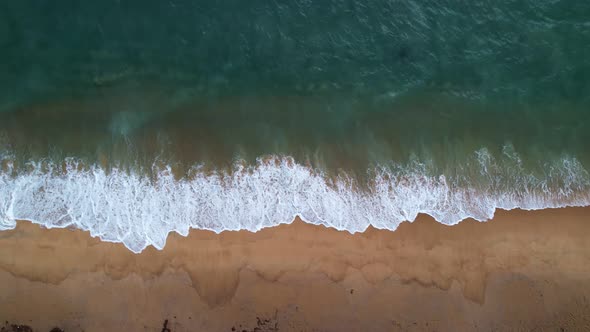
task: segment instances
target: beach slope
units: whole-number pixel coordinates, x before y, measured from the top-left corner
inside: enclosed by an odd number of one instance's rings
[[[19,222],[16,229],[0,233],[0,319],[3,325],[25,324],[37,331],[49,331],[56,326],[66,331],[433,331],[486,331],[523,330],[581,331],[590,329],[590,208],[565,208],[536,211],[498,211],[494,219],[483,223],[468,219],[455,226],[445,226],[422,214],[414,223],[404,223],[394,232],[369,228],[363,233],[352,234],[305,223],[297,219],[291,224],[264,229],[255,233],[245,231],[216,233],[193,229],[187,238],[171,233],[163,250],[147,249],[136,255],[120,244],[102,242],[81,230],[45,229],[25,221]]]

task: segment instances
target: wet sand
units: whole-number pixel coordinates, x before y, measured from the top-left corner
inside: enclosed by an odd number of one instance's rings
[[[149,248],[137,256],[120,244],[104,243],[80,230],[45,229],[25,221],[20,222],[15,230],[0,232],[0,319],[3,324],[25,324],[37,331],[49,331],[56,326],[66,331],[456,331],[590,331],[590,208],[567,208],[538,211],[498,211],[494,220],[484,223],[467,220],[455,226],[445,226],[422,214],[415,223],[403,223],[395,232],[372,229],[354,235],[299,221],[253,233],[243,231],[216,233],[192,230],[187,238],[172,233],[163,252]]]

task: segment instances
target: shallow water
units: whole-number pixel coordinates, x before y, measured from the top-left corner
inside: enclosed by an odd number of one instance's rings
[[[24,1],[0,4],[0,140],[2,167],[0,175],[0,218],[4,228],[11,228],[18,217],[57,227],[74,225],[138,251],[151,244],[161,248],[168,230],[184,233],[191,227],[214,229],[256,229],[290,221],[297,213],[306,220],[356,232],[372,225],[393,230],[403,220],[412,220],[418,212],[428,213],[449,225],[469,216],[484,221],[498,208],[538,208],[589,204],[590,185],[590,5],[580,1],[520,3],[511,1],[456,3],[452,1],[295,1],[169,1],[154,5],[137,2],[102,1],[95,3]]]

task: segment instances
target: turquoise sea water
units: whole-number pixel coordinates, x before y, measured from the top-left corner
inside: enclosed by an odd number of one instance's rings
[[[0,226],[14,228],[15,219],[28,219],[53,227],[77,226],[107,240],[121,242],[136,252],[151,244],[161,248],[169,231],[187,232],[189,228],[255,230],[289,221],[298,214],[308,221],[356,232],[370,226],[393,229],[403,220],[413,220],[417,213],[427,213],[449,225],[469,216],[486,221],[497,208],[538,208],[590,204],[590,18],[590,4],[583,1],[350,1],[346,0],[242,1],[110,1],[18,1],[0,3]]]

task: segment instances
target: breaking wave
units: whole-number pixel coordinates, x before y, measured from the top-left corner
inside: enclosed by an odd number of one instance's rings
[[[345,175],[332,177],[320,171],[299,164],[289,157],[260,158],[255,165],[236,164],[231,171],[208,172],[196,166],[188,177],[177,179],[169,166],[154,167],[152,176],[115,168],[107,171],[99,166],[84,167],[79,160],[69,159],[58,165],[46,162],[32,162],[23,170],[17,171],[11,158],[4,157],[0,174],[0,230],[14,229],[17,220],[28,220],[49,227],[74,227],[85,230],[105,241],[120,242],[136,254],[151,245],[159,249],[164,248],[168,232],[175,231],[186,237],[190,228],[211,230],[217,232],[228,230],[245,230],[254,231],[290,222],[297,216],[308,222],[351,232],[363,231],[370,225],[377,228],[395,230],[401,222],[414,220],[419,213],[429,214],[442,224],[453,225],[468,217],[483,221],[492,218],[496,209],[536,209],[590,205],[590,176],[578,160],[567,157],[543,165],[538,172],[527,171],[516,154],[505,147],[504,154],[508,157],[501,160],[494,158],[485,148],[475,152],[472,163],[455,168],[455,175],[433,174],[428,165],[416,161],[404,166],[376,167],[369,171],[369,184],[361,189],[352,178]]]

